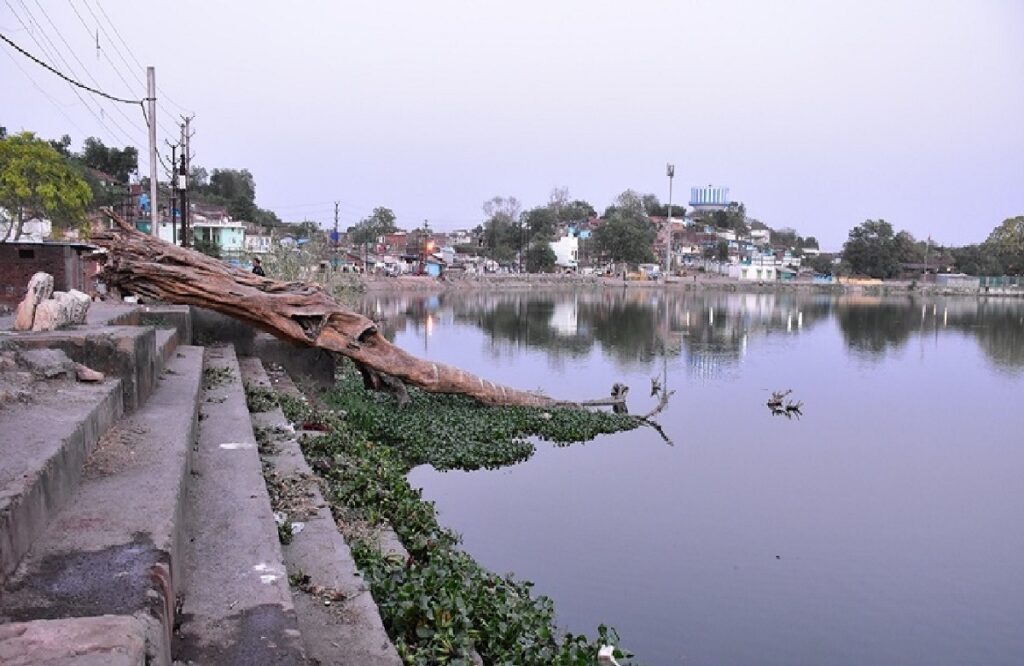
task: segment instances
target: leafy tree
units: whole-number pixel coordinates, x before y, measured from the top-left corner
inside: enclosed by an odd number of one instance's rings
[[[486,248],[488,256],[500,263],[507,263],[512,261],[523,246],[523,228],[520,222],[521,204],[515,197],[503,197],[497,196],[485,202],[482,207],[487,219],[482,227],[480,238],[482,246]]]
[[[573,200],[558,210],[557,214],[559,221],[564,223],[581,222],[597,215],[596,211],[591,204],[583,200]]]
[[[556,260],[556,256],[549,243],[540,239],[535,239],[528,248],[526,255],[526,261],[527,271],[532,273],[541,272],[549,272],[554,268]]]
[[[613,206],[609,207],[604,223],[594,231],[595,244],[598,250],[613,261],[624,261],[632,263],[650,262],[654,260],[653,245],[656,235],[656,229],[644,211],[642,198],[630,189],[620,195]]]
[[[729,258],[729,243],[724,239],[719,239],[719,240],[716,246],[716,257],[719,262],[726,262]]]
[[[833,273],[833,265],[832,256],[827,254],[819,254],[809,259],[809,265],[816,273],[821,274],[828,275]]]
[[[378,238],[384,235],[396,232],[398,230],[395,223],[396,217],[392,210],[382,206],[377,206],[370,215],[348,229],[349,238],[353,244],[360,245],[366,243],[376,243]]]
[[[15,218],[7,227],[3,240],[20,239],[25,220],[37,215],[49,217],[58,225],[80,222],[91,199],[91,192],[87,184],[81,179],[52,145],[29,132],[23,132],[0,140],[0,207],[6,208]]]
[[[131,175],[138,171],[138,150],[130,145],[122,149],[105,146],[101,140],[94,137],[90,137],[85,140],[80,158],[83,163],[88,167],[102,171],[112,176],[120,183],[126,183]]]
[[[527,229],[531,239],[540,239],[546,241],[554,240],[557,225],[559,221],[557,213],[549,207],[540,207],[529,210],[525,213],[524,218]]]
[[[998,253],[988,246],[975,244],[953,249],[954,265],[958,271],[971,275],[980,276],[996,276],[1003,275],[1005,271]]]
[[[809,236],[803,239],[802,247],[819,249],[819,244],[817,240],[814,236]]]
[[[913,238],[905,233],[898,239],[889,223],[879,218],[879,220],[868,220],[851,230],[847,241],[844,245],[843,260],[854,273],[865,275],[876,278],[892,278],[900,272],[900,261],[908,252],[907,243]]]
[[[50,145],[61,155],[66,158],[70,158],[72,155],[70,148],[72,141],[70,135],[65,134],[58,140],[53,140],[49,141]]]
[[[1024,215],[1005,220],[993,230],[984,245],[997,255],[1007,274],[1017,275],[1024,274]]]

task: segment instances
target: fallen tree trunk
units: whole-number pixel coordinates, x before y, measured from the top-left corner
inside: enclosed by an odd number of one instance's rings
[[[379,381],[392,390],[398,390],[376,375],[393,378],[430,392],[462,394],[489,405],[555,406],[578,404],[555,400],[545,395],[498,385],[453,367],[415,357],[389,342],[371,320],[339,304],[319,286],[302,282],[281,282],[229,267],[220,261],[192,250],[181,248],[134,229],[111,210],[105,211],[122,228],[94,235],[92,241],[109,252],[102,276],[107,285],[125,292],[171,303],[193,305],[223,313],[289,341],[342,354],[356,362],[369,385]]]

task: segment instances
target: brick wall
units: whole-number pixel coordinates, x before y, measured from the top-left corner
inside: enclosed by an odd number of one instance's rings
[[[0,243],[0,304],[13,305],[18,303],[24,296],[28,282],[35,272],[46,272],[54,277],[54,290],[66,291],[73,288],[89,293],[86,271],[86,263],[81,257],[81,248],[70,244],[46,243]]]

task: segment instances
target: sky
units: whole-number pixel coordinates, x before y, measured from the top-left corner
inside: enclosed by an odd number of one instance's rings
[[[158,142],[165,155],[182,113],[195,113],[194,163],[208,168],[248,168],[255,176],[258,203],[290,222],[308,218],[333,226],[333,201],[339,201],[341,228],[353,225],[379,205],[394,209],[401,227],[472,228],[483,221],[482,203],[495,196],[516,196],[526,208],[546,203],[552,188],[563,187],[602,210],[627,188],[669,199],[665,163],[676,164],[672,202],[686,204],[691,185],[725,185],[753,218],[818,238],[824,249],[839,249],[852,226],[882,217],[899,229],[946,244],[981,242],[1004,218],[1024,214],[1024,3],[1020,0],[777,0],[545,0],[458,0],[351,2],[0,0],[0,33],[74,78],[119,97],[144,98],[144,65],[155,65],[158,89]],[[109,145],[147,147],[142,111],[81,93],[7,46],[0,43],[0,123],[10,131],[31,130],[46,138],[97,136]]]

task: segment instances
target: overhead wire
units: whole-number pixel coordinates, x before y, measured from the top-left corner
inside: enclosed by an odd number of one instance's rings
[[[4,53],[29,80],[38,91],[51,102],[61,115],[76,129],[80,132],[83,136],[87,134],[65,111],[62,105],[56,99],[40,86],[28,72],[8,50],[4,49]]]
[[[64,80],[81,103],[104,131],[108,140],[114,138],[114,143],[120,143],[122,139],[128,145],[136,143],[127,132],[113,117],[106,115],[101,116],[82,96],[78,89],[82,89],[111,101],[144,107],[144,100],[131,100],[116,97],[96,88],[86,85],[75,79],[68,76],[40,58],[27,51],[5,35],[0,32],[0,39],[29,59]],[[14,8],[8,0],[7,4],[12,14],[29,34],[33,41],[47,57],[56,62],[56,58],[52,55]],[[42,33],[42,28],[26,8],[26,15],[38,27],[38,31]],[[120,140],[116,137],[113,129],[109,126],[108,121],[121,134]],[[102,112],[102,107],[96,106]]]
[[[100,21],[86,0],[82,0],[82,3],[95,21],[98,29],[101,30],[108,43],[112,45],[114,51],[124,65],[126,69],[134,75],[144,88],[148,86],[141,79],[124,57],[124,56],[114,43],[110,35]],[[122,74],[119,68],[109,56],[106,48],[100,48],[99,51],[109,64],[120,80],[131,90],[132,84],[129,83]],[[173,130],[170,130],[157,119],[158,124],[163,130],[169,134],[173,134]],[[157,109],[163,110],[161,106]],[[172,117],[168,112],[168,116]]]
[[[61,41],[89,79],[97,88],[101,85],[97,79],[93,76],[89,69],[79,57],[63,34],[40,3],[39,0],[35,0],[37,6],[57,36]],[[125,113],[119,105],[112,105],[113,108],[134,128],[144,137],[147,130],[141,127]],[[61,60],[73,76],[78,76],[74,68],[62,55]],[[61,55],[59,50],[51,40],[48,40],[55,52]]]
[[[82,88],[94,93],[125,103],[142,103],[137,101],[132,101],[116,98],[98,90],[85,85],[69,77],[44,61],[36,57],[19,46],[3,34],[0,34],[0,39],[6,42],[21,53],[41,66],[68,82],[74,94],[107,133],[109,138],[114,136],[113,132],[102,117],[96,112],[82,96],[77,88]],[[7,5],[17,20],[25,27],[33,41],[48,58],[53,58],[31,29],[25,23],[8,0]],[[127,134],[112,118],[107,118],[120,132],[122,136],[129,143],[133,142]]]
[[[91,40],[93,33],[85,19],[72,2],[69,0],[69,4],[84,29]],[[114,64],[102,49],[99,50],[118,74],[122,79],[124,81],[119,72],[118,73]],[[159,127],[169,134],[173,134],[173,131],[169,130],[165,126],[160,123],[159,119],[155,119]],[[143,104],[143,114],[145,117],[145,109]],[[149,121],[147,118],[147,128]],[[98,30],[101,26],[97,26]],[[161,107],[157,106],[159,110]],[[97,34],[97,40],[98,38],[98,32]],[[106,35],[105,30],[104,33]]]
[[[109,16],[98,1],[95,4],[116,36],[140,71],[146,69],[135,55],[131,48]],[[191,113],[191,110],[187,109],[173,100],[163,89],[161,86],[157,85],[157,90],[162,98],[186,113]],[[144,87],[146,85],[141,78],[124,59],[123,55],[118,49],[117,54],[125,64],[128,69]],[[99,25],[99,20],[88,4],[86,0],[82,0],[82,3],[97,21],[98,26],[102,29],[102,25]],[[174,115],[162,107],[159,109],[168,116],[167,117],[176,122],[178,122]],[[104,34],[112,44],[109,34],[103,29]]]

